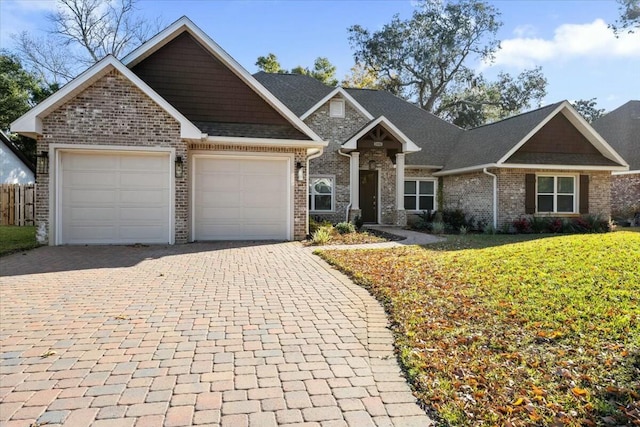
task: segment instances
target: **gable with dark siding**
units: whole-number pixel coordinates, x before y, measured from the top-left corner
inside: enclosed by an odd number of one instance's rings
[[[258,94],[209,52],[188,33],[184,32],[176,37],[150,56],[134,66],[131,70],[192,122],[221,123],[237,123],[271,125],[291,128],[286,134],[289,139],[292,132],[299,139],[310,139],[290,124],[288,120],[272,107]]]
[[[618,165],[601,154],[573,124],[560,112],[552,118],[525,143],[521,148],[508,159],[506,163],[543,164],[552,164],[613,166]]]

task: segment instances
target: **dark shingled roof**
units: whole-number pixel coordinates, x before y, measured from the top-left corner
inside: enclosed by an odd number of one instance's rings
[[[622,158],[629,164],[630,170],[640,170],[640,100],[632,100],[603,116],[592,123],[593,127]]]
[[[211,136],[241,137],[254,138],[283,139],[306,140],[311,140],[308,136],[288,125],[253,124],[243,123],[207,122],[203,122],[193,121],[194,125],[203,132]]]
[[[297,74],[280,74],[266,73],[261,71],[253,75],[256,79],[272,93],[292,111],[299,117],[330,93],[336,88],[327,86],[320,82],[316,79],[308,76]]]
[[[443,171],[465,168],[479,165],[495,163],[499,160],[563,102],[559,102],[493,123],[465,131],[446,161],[446,166]]]
[[[345,89],[353,98],[375,117],[384,116],[417,145],[423,149],[419,152],[408,154],[406,158],[406,165],[420,165],[443,166],[456,141],[464,131],[456,126],[449,123],[437,117],[431,113],[419,107],[393,95],[389,92],[365,89]]]

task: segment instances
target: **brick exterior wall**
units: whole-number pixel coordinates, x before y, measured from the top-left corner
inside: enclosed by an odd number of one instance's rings
[[[498,176],[498,228],[511,223],[525,214],[525,175],[529,173],[547,173],[551,175],[563,174],[590,175],[589,192],[589,214],[600,215],[606,218],[610,218],[610,172],[602,171],[540,170],[508,169],[489,170]],[[576,179],[576,184],[580,180]]]
[[[493,178],[481,172],[466,174],[440,177],[443,183],[442,188],[442,205],[443,209],[460,209],[468,215],[473,217],[476,221],[481,221],[487,224],[492,224],[493,220]],[[523,197],[522,208],[524,212],[524,199]],[[524,179],[523,181],[523,191],[524,189]]]
[[[305,123],[319,136],[330,144],[324,150],[323,154],[310,162],[310,176],[317,175],[335,175],[335,211],[323,213],[317,212],[311,212],[311,216],[336,223],[345,220],[350,199],[350,159],[338,153],[342,143],[364,126],[369,120],[345,102],[345,118],[329,117],[329,100],[327,103],[305,119]],[[339,96],[333,99],[340,99]]]
[[[180,139],[180,124],[122,75],[116,71],[112,71],[43,119],[43,134],[37,138],[37,151],[50,151],[49,143],[115,146],[168,147],[175,149],[175,155],[186,158],[187,150],[186,143]],[[187,218],[188,202],[186,177],[189,173],[185,170],[184,178],[175,180],[176,201],[175,212],[175,243],[185,243],[188,238],[188,223]],[[36,220],[38,225],[44,224],[50,236],[49,187],[49,176],[38,175],[37,179],[36,194]],[[50,162],[55,161],[51,155]]]
[[[640,212],[640,173],[613,175],[611,181],[611,209],[613,217],[618,217],[622,219],[632,219],[635,212]]]
[[[294,155],[291,170],[294,188],[293,238],[298,240],[304,239],[307,233],[307,190],[306,181],[297,181],[296,162],[306,163],[306,150],[302,149],[227,145],[198,144],[188,147],[187,141],[180,139],[180,124],[117,71],[112,71],[43,119],[43,135],[37,138],[37,151],[50,151],[49,143],[110,146],[167,147],[175,149],[175,154],[185,159],[183,178],[175,178],[175,243],[189,242],[191,229],[190,196],[191,186],[189,180],[190,150],[195,149],[201,150],[270,153],[289,153]],[[49,229],[49,176],[38,176],[36,190],[36,221]]]

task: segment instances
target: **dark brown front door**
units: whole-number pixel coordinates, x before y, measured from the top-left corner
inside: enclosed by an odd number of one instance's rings
[[[377,205],[378,201],[377,199],[378,195],[378,172],[369,170],[360,170],[359,202],[361,211],[362,219],[364,223],[377,223],[378,221],[377,213],[378,209]]]

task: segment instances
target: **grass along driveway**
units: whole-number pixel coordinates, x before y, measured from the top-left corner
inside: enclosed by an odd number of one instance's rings
[[[28,250],[39,246],[35,238],[36,226],[0,226],[0,256],[24,250]]]
[[[559,236],[512,243],[507,237],[501,242],[490,236],[459,237],[454,244],[442,245],[433,249],[417,247],[359,251],[324,251],[321,256],[367,288],[386,305],[395,333],[398,355],[417,395],[438,418],[449,425],[560,426],[639,425],[640,414],[640,233],[618,232],[606,234]],[[479,249],[483,240],[488,247]]]

